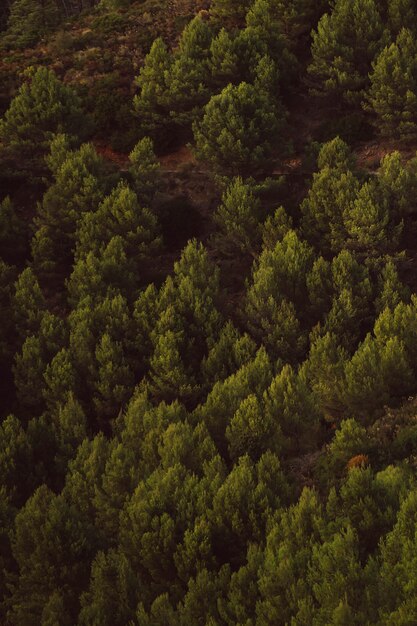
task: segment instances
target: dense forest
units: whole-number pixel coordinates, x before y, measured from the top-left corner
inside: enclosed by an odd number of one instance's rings
[[[3,0],[0,12],[0,623],[5,626],[412,626],[417,624],[417,2],[404,0]]]

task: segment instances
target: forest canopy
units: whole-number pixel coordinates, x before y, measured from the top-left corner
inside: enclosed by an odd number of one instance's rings
[[[414,0],[173,0],[6,0],[0,8],[0,624],[11,626],[407,626],[417,623],[417,245],[417,12]]]

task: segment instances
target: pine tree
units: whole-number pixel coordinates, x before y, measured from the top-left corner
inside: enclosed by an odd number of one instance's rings
[[[268,217],[262,226],[262,242],[264,248],[273,249],[279,241],[282,241],[289,231],[293,229],[293,221],[282,206],[277,208],[275,212]]]
[[[250,362],[256,354],[256,345],[245,332],[242,336],[229,320],[221,331],[218,340],[212,347],[202,364],[203,380],[211,387],[215,382],[225,380],[229,376],[235,373],[244,365]]]
[[[345,246],[346,232],[343,217],[355,201],[359,188],[359,183],[352,170],[352,159],[348,147],[339,137],[321,147],[318,162],[319,171],[313,175],[313,181],[307,196],[301,204],[302,217],[302,230],[308,240],[312,242],[323,252],[332,251],[337,252]]]
[[[400,281],[397,269],[394,261],[390,259],[386,262],[381,271],[378,278],[378,289],[379,293],[375,303],[377,314],[381,313],[387,307],[393,310],[401,302],[408,302],[410,295],[409,289]]]
[[[93,302],[98,302],[108,296],[114,296],[121,293],[125,296],[135,297],[138,284],[137,267],[134,259],[128,258],[128,247],[120,236],[114,236],[107,245],[102,247],[97,253],[91,252],[85,257],[77,261],[73,271],[67,283],[68,289],[69,301],[74,307],[85,298],[91,298]]]
[[[29,495],[34,486],[34,478],[30,470],[30,467],[33,460],[32,455],[32,451],[27,434],[18,419],[14,415],[10,415],[3,420],[0,429],[0,474],[3,492],[2,497],[6,494],[10,503],[18,507],[22,506],[24,502]]]
[[[262,58],[268,57],[274,62],[279,74],[277,82],[283,94],[291,89],[291,83],[296,83],[297,77],[298,61],[296,57],[291,51],[294,41],[291,41],[286,32],[281,19],[283,8],[282,3],[271,2],[270,0],[256,0],[250,8],[246,16],[246,28],[239,33],[236,39],[236,48],[240,61],[240,65],[246,65],[250,72],[248,76],[254,77],[256,66]]]
[[[404,346],[398,338],[392,338],[383,344],[378,342],[368,335],[346,366],[345,370],[346,378],[346,403],[350,410],[356,412],[357,415],[370,416],[396,396],[407,395],[413,387],[414,378]]]
[[[373,70],[370,76],[370,87],[366,95],[367,105],[375,117],[375,125],[382,136],[412,140],[417,134],[417,47],[414,34],[409,30],[401,29],[395,42],[381,52],[373,64]]]
[[[58,4],[55,0],[15,0],[11,5],[7,26],[7,39],[13,47],[25,48],[34,45],[43,37],[52,31],[59,23],[61,17]]]
[[[333,285],[333,296],[332,305],[325,322],[325,330],[337,335],[339,343],[349,351],[353,351],[368,329],[372,318],[371,311],[371,305],[373,293],[369,272],[359,261],[356,257],[347,250],[343,250],[338,256],[333,259],[331,268]]]
[[[313,252],[309,245],[298,238],[296,232],[292,230],[287,233],[282,242],[278,242],[273,250],[265,249],[254,266],[252,284],[249,288],[247,295],[246,313],[251,328],[261,327],[268,319],[268,310],[272,312],[276,305],[286,300],[288,310],[288,303],[293,306],[295,314],[301,315],[304,308],[307,289],[306,282],[306,276],[313,263]]]
[[[73,259],[73,251],[77,226],[83,214],[96,209],[103,197],[105,188],[105,181],[103,167],[103,162],[91,144],[84,144],[79,150],[70,152],[65,160],[55,175],[55,180],[45,193],[41,204],[38,205],[38,214],[35,220],[37,228],[32,243],[32,251],[35,267],[48,279],[65,276]]]
[[[135,146],[129,155],[129,160],[130,164],[129,171],[133,181],[133,188],[137,195],[140,202],[147,206],[151,204],[155,194],[160,188],[162,184],[160,173],[160,164],[155,154],[153,142],[149,137],[143,137]]]
[[[309,570],[309,577],[314,599],[318,607],[316,615],[317,623],[328,624],[335,623],[335,619],[340,617],[340,598],[345,597],[347,606],[354,608],[354,619],[352,623],[358,625],[364,622],[365,615],[360,611],[365,600],[363,596],[367,581],[361,566],[357,534],[351,526],[347,527],[330,539],[321,545],[313,547],[312,561]]]
[[[343,219],[349,238],[347,242],[347,246],[369,255],[397,250],[404,223],[395,221],[395,217],[391,213],[387,200],[379,195],[377,185],[367,181],[360,189],[354,203],[347,208],[343,215]]]
[[[157,234],[157,227],[156,218],[150,210],[140,206],[136,194],[125,182],[121,182],[102,202],[95,211],[89,211],[83,215],[79,223],[77,232],[76,259],[80,259],[86,256],[90,252],[101,253],[114,237],[120,237],[127,253],[140,271],[141,262],[153,252],[157,251],[160,244]]]
[[[270,414],[264,411],[261,403],[256,396],[252,394],[243,400],[226,430],[226,437],[229,443],[229,456],[235,464],[238,459],[246,454],[253,460],[257,461],[266,450],[270,450],[277,454],[281,453],[282,441],[282,435],[279,422],[275,424]]]
[[[161,133],[166,131],[170,127],[167,85],[167,75],[172,65],[172,61],[166,45],[161,38],[157,38],[153,43],[136,80],[136,84],[139,89],[139,93],[134,97],[133,104],[135,113],[138,119],[139,129],[142,136],[150,136],[154,138],[161,139]]]
[[[312,268],[307,277],[307,286],[312,312],[317,320],[323,319],[327,314],[331,307],[333,294],[333,287],[332,268],[330,263],[321,256],[315,260]]]
[[[287,150],[281,135],[286,118],[281,106],[276,104],[266,92],[250,84],[242,83],[238,86],[228,85],[220,94],[213,96],[204,108],[202,120],[194,123],[193,128],[197,157],[209,164],[214,170],[223,174],[248,176],[269,169],[275,145],[281,143],[281,155]]]
[[[218,381],[208,395],[206,402],[195,410],[195,414],[200,420],[204,420],[211,435],[221,451],[226,450],[225,433],[227,426],[239,407],[241,402],[251,394],[259,396],[263,393],[270,383],[272,378],[272,369],[270,360],[264,348],[260,348],[252,360],[245,364],[236,372],[223,381]]]
[[[266,626],[273,623],[284,623],[304,612],[309,589],[306,579],[306,570],[311,559],[313,546],[320,540],[321,530],[324,522],[322,505],[315,491],[310,489],[304,488],[297,503],[287,509],[280,512],[268,530],[264,560],[259,572],[258,584],[261,597],[257,607],[257,620],[260,626]],[[312,623],[312,608],[308,613],[306,623]]]
[[[13,298],[15,290],[14,286],[17,276],[16,268],[10,266],[0,260],[0,362],[4,372],[10,371],[10,364],[17,348],[16,343],[16,322]],[[25,336],[32,322],[27,327],[28,321],[27,316],[28,312],[32,318],[32,313],[26,310],[25,302],[29,293],[25,294],[21,293],[20,301],[21,303],[21,320],[24,326],[21,338],[22,340]]]
[[[103,626],[123,626],[133,619],[135,610],[136,586],[137,581],[126,556],[118,552],[112,550],[106,553],[100,551],[93,560],[89,589],[81,596],[81,610],[79,620],[80,626],[91,626],[99,623]]]
[[[364,90],[369,84],[368,74],[371,69],[371,64],[377,53],[381,51],[387,41],[387,33],[381,17],[379,6],[374,0],[336,0],[335,4],[330,13],[326,13],[319,21],[317,30],[313,32],[312,55],[313,59],[308,69],[309,73],[316,79],[315,93],[330,97],[335,101],[340,100],[350,104],[359,104]]]
[[[250,7],[252,3],[248,0],[215,0],[211,9],[213,16],[223,23],[225,22],[230,25],[240,25],[242,24],[247,11]]]
[[[16,328],[20,339],[24,340],[27,336],[35,334],[39,329],[43,314],[46,307],[45,299],[35,275],[31,269],[27,267],[20,275],[15,284],[15,293],[13,301],[13,305]]]
[[[56,436],[58,450],[55,459],[57,465],[58,471],[65,475],[70,461],[75,458],[78,448],[87,436],[89,430],[86,416],[82,407],[75,397],[71,391],[65,404],[60,405],[54,422],[54,428]]]
[[[405,163],[402,162],[401,155],[397,150],[383,157],[378,172],[378,187],[383,200],[388,203],[393,218],[398,221],[415,212],[415,196],[417,189],[417,159],[413,158]]]
[[[62,83],[52,71],[44,67],[40,67],[36,70],[29,68],[26,73],[26,80],[20,88],[0,122],[0,138],[5,148],[21,162],[27,161],[31,173],[44,169],[38,165],[43,162],[38,155],[46,152],[54,133],[82,134],[85,125],[79,98],[72,88]]]
[[[209,59],[211,74],[211,79],[215,85],[222,88],[228,84],[238,82],[242,74],[240,64],[239,51],[236,39],[239,35],[235,37],[232,31],[222,27],[216,36],[213,37],[210,46],[210,55]]]
[[[303,364],[301,374],[306,380],[310,386],[315,396],[319,408],[325,417],[332,421],[336,418],[340,417],[343,411],[343,394],[345,387],[345,367],[347,360],[347,355],[345,350],[339,345],[336,337],[330,333],[326,333],[324,336],[316,338],[312,343],[307,361]]]
[[[260,203],[249,185],[243,183],[242,179],[238,177],[232,181],[223,196],[221,204],[217,209],[214,215],[214,219],[219,227],[221,232],[216,242],[226,253],[233,254],[237,251],[239,253],[249,253],[254,255],[258,243],[260,238],[260,224],[261,210]]]
[[[99,420],[105,423],[110,418],[115,418],[129,398],[133,389],[134,377],[124,357],[122,345],[117,342],[113,342],[108,334],[104,334],[96,349],[96,357],[98,365],[98,379],[96,385],[96,394],[93,400],[95,405]]]
[[[291,366],[286,365],[274,379],[264,395],[265,407],[265,422],[272,424],[272,433],[281,431],[284,438],[282,445],[284,452],[297,452],[306,451],[312,448],[318,435],[319,415],[315,406],[314,399],[304,380],[294,372]]]
[[[167,330],[164,334],[159,334],[156,340],[155,349],[150,361],[150,366],[149,381],[147,385],[153,397],[158,401],[172,402],[176,399],[183,401],[193,401],[198,391],[198,384],[192,371],[184,364],[180,348],[184,341],[183,337],[184,333],[175,333],[171,330]]]
[[[388,0],[388,22],[392,35],[394,36],[398,35],[403,28],[413,28],[416,22],[416,16],[417,18],[415,3],[411,0]]]
[[[170,115],[177,124],[186,125],[193,121],[197,116],[202,105],[206,103],[210,97],[209,84],[210,72],[209,55],[212,32],[210,24],[198,15],[189,22],[182,32],[178,47],[173,56],[172,63],[166,76]]]

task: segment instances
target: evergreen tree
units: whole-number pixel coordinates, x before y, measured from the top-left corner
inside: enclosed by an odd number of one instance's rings
[[[373,289],[368,269],[363,265],[359,261],[353,254],[346,250],[342,250],[338,256],[333,259],[331,266],[333,289],[333,296],[332,305],[326,319],[324,327],[338,337],[339,343],[351,352],[371,325],[371,305],[373,294]]]
[[[376,310],[379,315],[387,307],[393,310],[401,302],[408,302],[410,295],[409,289],[401,283],[395,263],[390,259],[385,264],[382,269],[378,278],[378,296],[375,302]]]
[[[220,21],[224,23],[225,22],[231,25],[240,25],[242,24],[247,11],[250,7],[252,3],[248,0],[215,0],[211,9],[214,16]]]
[[[5,148],[21,162],[27,159],[32,174],[43,167],[39,168],[39,155],[46,151],[54,133],[82,134],[84,128],[82,111],[79,98],[72,88],[62,83],[55,75],[53,71],[44,67],[40,67],[36,70],[29,68],[26,73],[26,80],[20,88],[0,122],[0,138]]]
[[[216,242],[227,253],[232,254],[236,251],[240,253],[249,253],[254,254],[260,237],[260,223],[261,209],[259,200],[257,199],[249,185],[243,183],[242,179],[237,177],[229,186],[222,198],[222,202],[214,214],[214,219],[221,231],[220,235]]]
[[[312,623],[313,609],[307,602],[309,588],[306,579],[306,571],[310,562],[314,545],[319,542],[323,523],[323,513],[322,506],[317,494],[312,490],[305,488],[296,504],[280,512],[268,531],[264,561],[259,572],[259,588],[261,597],[257,607],[257,622],[262,626],[266,626],[271,623],[284,624],[293,616],[303,618],[304,623]]]
[[[319,624],[334,624],[336,619],[340,620],[340,598],[346,598],[345,602],[354,618],[353,624],[358,626],[366,621],[366,614],[362,612],[365,599],[362,594],[368,583],[361,566],[358,545],[357,533],[349,526],[329,540],[318,546],[313,547],[312,561],[309,570],[309,575],[315,601],[318,606],[315,621]]]
[[[142,136],[148,135],[161,140],[161,132],[170,127],[169,116],[169,110],[167,97],[167,76],[172,64],[172,59],[165,44],[161,38],[157,38],[153,43],[136,80],[136,84],[139,89],[139,93],[134,97],[133,104],[135,113],[138,119],[139,129]]]
[[[377,53],[381,51],[386,43],[388,35],[381,17],[379,5],[373,0],[336,0],[330,13],[326,13],[319,21],[317,30],[313,32],[312,54],[313,60],[309,67],[309,72],[316,80],[315,92],[330,97],[335,101],[339,98],[350,104],[359,104],[364,90],[369,84],[368,74],[371,69],[371,64]]]
[[[24,48],[35,44],[43,37],[52,31],[60,22],[61,16],[58,4],[55,0],[14,0],[11,5],[7,26],[7,41],[14,47]]]
[[[414,384],[414,376],[407,358],[404,346],[398,338],[388,340],[385,344],[378,343],[369,334],[346,366],[346,402],[350,410],[355,411],[357,415],[371,415],[394,397],[409,394]]]
[[[209,23],[198,15],[189,22],[182,32],[178,47],[173,56],[172,63],[166,75],[167,91],[169,102],[170,114],[176,123],[181,125],[188,124],[196,118],[202,105],[208,101],[210,94],[208,86],[210,74],[209,55],[212,32]]]
[[[147,206],[152,202],[155,194],[161,186],[162,182],[160,176],[160,164],[155,154],[152,140],[148,137],[143,137],[135,146],[129,155],[129,160],[130,164],[129,171],[133,181],[133,188],[137,195],[140,202]]]
[[[417,132],[416,120],[417,112],[417,47],[414,34],[410,30],[402,29],[395,42],[381,52],[373,64],[373,70],[370,76],[371,84],[366,96],[368,107],[372,112],[375,118],[375,125],[382,136],[405,139],[413,139]]]
[[[283,438],[279,422],[274,423],[271,414],[264,411],[262,405],[259,401],[256,396],[252,394],[243,400],[226,430],[226,437],[229,443],[229,450],[230,458],[235,462],[247,453],[252,460],[257,461],[266,450],[270,450],[277,454],[281,452]]]
[[[336,337],[330,333],[326,333],[323,337],[316,338],[312,343],[307,361],[303,364],[301,375],[304,376],[311,387],[316,398],[320,410],[326,418],[330,421],[340,417],[343,411],[343,394],[345,387],[345,367],[347,360],[347,355],[345,350],[339,345]]]
[[[243,400],[252,394],[260,397],[272,380],[272,370],[271,363],[265,349],[261,347],[252,360],[245,364],[236,372],[223,381],[218,381],[209,394],[204,404],[196,408],[195,414],[198,419],[204,420],[211,435],[221,451],[225,451],[226,447],[224,436],[227,426]]]
[[[39,329],[43,314],[46,307],[46,302],[35,275],[30,268],[26,268],[20,275],[15,284],[15,292],[13,302],[13,307],[17,331],[20,339],[24,340],[27,336],[35,334]]]
[[[160,243],[156,232],[157,228],[155,216],[148,209],[140,208],[136,194],[126,183],[122,182],[102,201],[97,210],[86,212],[82,217],[78,226],[76,250],[76,259],[84,258],[89,252],[100,253],[116,235],[121,238],[126,252],[136,263],[138,271],[142,261],[153,252],[157,251]]]
[[[125,626],[134,616],[137,582],[134,573],[131,569],[127,557],[113,550],[107,553],[99,552],[93,561],[89,589],[80,597],[82,606],[78,623],[82,626],[91,626],[99,623],[105,626]]]
[[[105,181],[102,161],[91,144],[84,144],[79,150],[70,152],[65,160],[55,174],[55,180],[45,193],[41,204],[38,205],[38,214],[35,220],[37,228],[32,243],[32,253],[35,265],[46,279],[56,278],[66,274],[73,259],[73,253],[76,231],[79,221],[84,213],[95,210],[102,199],[105,188]]]
[[[250,84],[242,83],[237,86],[229,85],[219,94],[212,97],[204,109],[201,121],[194,123],[193,128],[197,156],[209,164],[215,171],[231,175],[240,175],[244,178],[261,170],[266,171],[270,165],[276,143],[281,143],[280,151],[281,155],[287,150],[281,135],[286,118],[281,106],[276,104],[266,92]]]
[[[403,164],[400,152],[394,151],[384,157],[381,161],[380,168],[378,172],[378,187],[383,200],[388,203],[393,219],[398,220],[414,213],[415,209],[415,195],[417,187],[417,159],[413,158]]]
[[[413,28],[416,21],[416,8],[412,0],[388,0],[388,22],[391,32],[395,36],[404,28]]]
[[[288,360],[296,358],[302,349],[303,339],[299,327],[298,316],[303,315],[304,304],[307,290],[306,283],[306,276],[312,265],[313,258],[311,248],[304,242],[299,239],[295,231],[289,231],[282,241],[277,243],[273,250],[264,250],[255,265],[253,272],[253,281],[247,292],[246,313],[249,328],[256,338],[265,342],[273,351],[275,355]]]
[[[302,229],[307,239],[316,245],[321,251],[326,252],[330,250],[336,252],[341,250],[344,246],[346,238],[344,215],[352,206],[359,190],[359,183],[352,170],[352,159],[347,146],[339,137],[321,147],[318,162],[319,171],[313,175],[313,181],[307,196],[300,205],[303,216]]]
[[[17,277],[17,273],[15,268],[8,265],[0,260],[0,363],[4,372],[9,371],[10,364],[16,351],[16,334],[14,304],[15,282]],[[22,338],[26,335],[27,330],[33,320],[34,311],[30,312],[31,307],[29,304],[29,310],[26,309],[26,298],[32,298],[31,290],[27,284],[24,288],[22,284],[21,296],[19,297],[21,309],[21,322],[23,323]],[[33,319],[29,322],[27,318],[28,314]],[[26,291],[27,287],[30,290]]]
[[[94,402],[99,420],[105,422],[108,418],[116,417],[132,393],[134,379],[131,371],[124,357],[123,348],[120,343],[113,342],[108,334],[104,334],[96,349],[96,357],[98,365],[98,379],[96,385],[96,394]]]
[[[381,197],[376,186],[371,181],[363,185],[359,191],[356,199],[352,205],[348,207],[344,214],[344,221],[349,238],[346,245],[369,255],[392,251],[397,248],[403,227],[403,222],[395,223],[390,213],[388,202]]]
[[[283,445],[284,451],[299,453],[311,449],[318,435],[319,417],[313,397],[304,380],[294,372],[290,365],[286,365],[274,379],[264,395],[265,405],[264,413],[266,422],[272,424],[277,431],[281,430],[284,438]],[[294,436],[294,444],[290,442]]]
[[[203,379],[211,386],[216,382],[225,380],[227,377],[235,373],[244,365],[250,362],[256,354],[256,345],[245,332],[242,336],[229,320],[223,328],[220,333],[218,341],[213,345],[202,364]]]
[[[293,229],[293,222],[291,217],[286,213],[285,209],[281,206],[272,214],[268,217],[262,226],[262,242],[264,248],[273,249],[279,241],[282,241],[289,231]]]

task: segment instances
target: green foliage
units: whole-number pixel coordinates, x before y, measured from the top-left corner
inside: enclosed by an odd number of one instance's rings
[[[41,204],[38,205],[38,214],[35,221],[37,229],[32,240],[32,253],[35,266],[43,277],[50,279],[67,274],[69,265],[72,260],[77,227],[84,213],[94,211],[103,197],[105,188],[105,180],[103,162],[91,144],[83,144],[79,150],[68,152],[64,158],[62,152],[53,152],[51,156],[54,172],[54,182],[45,193]]]
[[[416,604],[417,307],[415,261],[417,162],[410,146],[375,160],[393,146],[392,139],[412,137],[415,7],[411,0],[319,0],[219,0],[195,16],[186,2],[166,7],[157,2],[129,3],[101,2],[97,11],[66,23],[70,41],[44,40],[37,50],[64,77],[62,84],[49,69],[30,70],[21,89],[13,83],[13,71],[33,54],[21,51],[2,59],[1,185],[0,220],[0,623],[21,626],[251,626],[410,625],[416,623]],[[348,124],[372,132],[359,104],[372,96],[387,114],[390,143],[371,145]],[[96,0],[59,0],[60,18],[91,9]],[[27,6],[18,31],[27,34],[35,0],[15,0],[16,11]],[[140,66],[133,112],[128,109],[129,74]],[[96,146],[80,142],[90,116],[95,125]],[[193,124],[198,162],[186,150]],[[79,86],[88,113],[81,118],[80,102],[69,84]],[[310,87],[329,98],[323,105],[304,92]],[[312,27],[311,82],[305,81]],[[342,126],[353,147],[331,133]],[[285,159],[292,138],[295,158]],[[164,249],[156,215],[168,246]]]
[[[126,183],[121,182],[101,203],[94,211],[88,211],[79,219],[76,235],[77,239],[75,255],[78,264],[74,267],[76,272],[79,263],[83,260],[91,259],[92,264],[96,258],[99,266],[103,264],[106,254],[109,256],[109,248],[112,241],[114,248],[117,239],[122,249],[121,254],[127,257],[124,263],[125,269],[119,257],[116,262],[119,266],[120,277],[123,283],[122,273],[128,267],[137,275],[136,282],[139,282],[143,264],[160,246],[160,241],[157,236],[157,226],[156,219],[149,209],[140,206],[135,192]]]
[[[282,156],[286,151],[286,146],[281,134],[285,123],[285,114],[280,106],[273,101],[267,92],[247,83],[242,83],[237,86],[229,85],[219,94],[212,97],[204,109],[202,119],[193,125],[197,156],[209,164],[216,172],[245,177],[268,169],[276,143],[281,142],[281,147],[277,150]]]
[[[277,243],[273,250],[265,249],[254,266],[252,283],[249,287],[246,300],[246,316],[249,328],[256,339],[263,341],[276,357],[284,358],[289,361],[297,359],[303,346],[303,338],[299,324],[299,319],[303,314],[307,289],[306,282],[306,276],[312,265],[313,255],[311,248],[304,242],[299,239],[295,231],[291,230],[287,233],[282,241]]]
[[[374,253],[385,253],[395,250],[398,246],[403,226],[401,222],[397,224],[393,221],[387,200],[380,195],[376,185],[371,182],[364,184],[359,191],[353,204],[346,209],[344,216],[344,221],[348,235],[347,245],[352,248],[365,253],[370,256]]]
[[[135,113],[138,119],[139,129],[143,135],[154,135],[157,129],[169,127],[169,124],[166,118],[168,113],[167,104],[167,97],[166,74],[170,69],[172,62],[165,44],[161,38],[157,38],[153,43],[137,78],[136,83],[139,89],[139,93],[135,97],[133,103]]]
[[[59,24],[61,17],[59,7],[55,0],[14,0],[11,5],[7,26],[7,37],[6,41],[13,47],[23,48],[35,44],[43,37],[49,33]]]
[[[222,241],[216,242],[219,248],[230,254],[239,253],[247,253],[254,254],[260,238],[260,219],[261,209],[259,200],[257,199],[249,185],[243,183],[242,178],[236,178],[230,185],[224,194],[221,203],[214,216],[214,219],[220,229],[220,233],[219,237]]]
[[[326,96],[343,99],[346,103],[355,104],[360,103],[363,91],[369,84],[368,74],[371,69],[371,64],[377,53],[381,51],[387,41],[388,34],[381,17],[379,5],[373,0],[337,0],[330,13],[326,13],[320,20],[316,31],[313,31],[312,55],[313,59],[308,71],[316,80],[315,91]]]
[[[352,171],[352,159],[347,145],[339,137],[321,147],[318,162],[319,171],[313,175],[313,181],[307,196],[300,206],[303,214],[303,230],[308,238],[321,249],[337,251],[341,249],[346,238],[346,233],[343,218],[345,211],[349,209],[356,197],[359,187],[358,182]]]
[[[170,114],[177,124],[186,124],[192,122],[198,114],[200,107],[207,102],[210,96],[208,85],[210,74],[209,55],[212,32],[209,23],[197,16],[189,22],[182,32],[178,47],[173,56],[172,63],[166,75],[167,96],[169,100]]]
[[[31,269],[27,268],[20,274],[15,286],[15,291],[13,304],[17,330],[21,340],[30,335],[35,334],[39,329],[43,311],[46,307],[45,299],[35,275]]]
[[[0,121],[0,139],[4,149],[8,149],[17,159],[29,159],[31,167],[35,172],[39,167],[36,158],[39,153],[46,152],[54,133],[65,133],[82,135],[84,126],[80,100],[72,88],[62,83],[55,75],[53,71],[40,66],[37,70],[30,68],[26,71],[26,79],[13,99],[4,116]]]
[[[141,202],[148,206],[161,185],[160,176],[160,165],[155,154],[152,140],[148,137],[143,137],[135,146],[129,156],[130,166],[129,170],[133,180],[133,187]]]
[[[415,120],[417,109],[417,50],[414,35],[410,30],[402,29],[398,35],[396,41],[382,51],[373,64],[373,70],[370,76],[371,83],[367,96],[368,107],[375,117],[375,125],[382,136],[405,139],[413,139],[416,135],[416,125]]]

